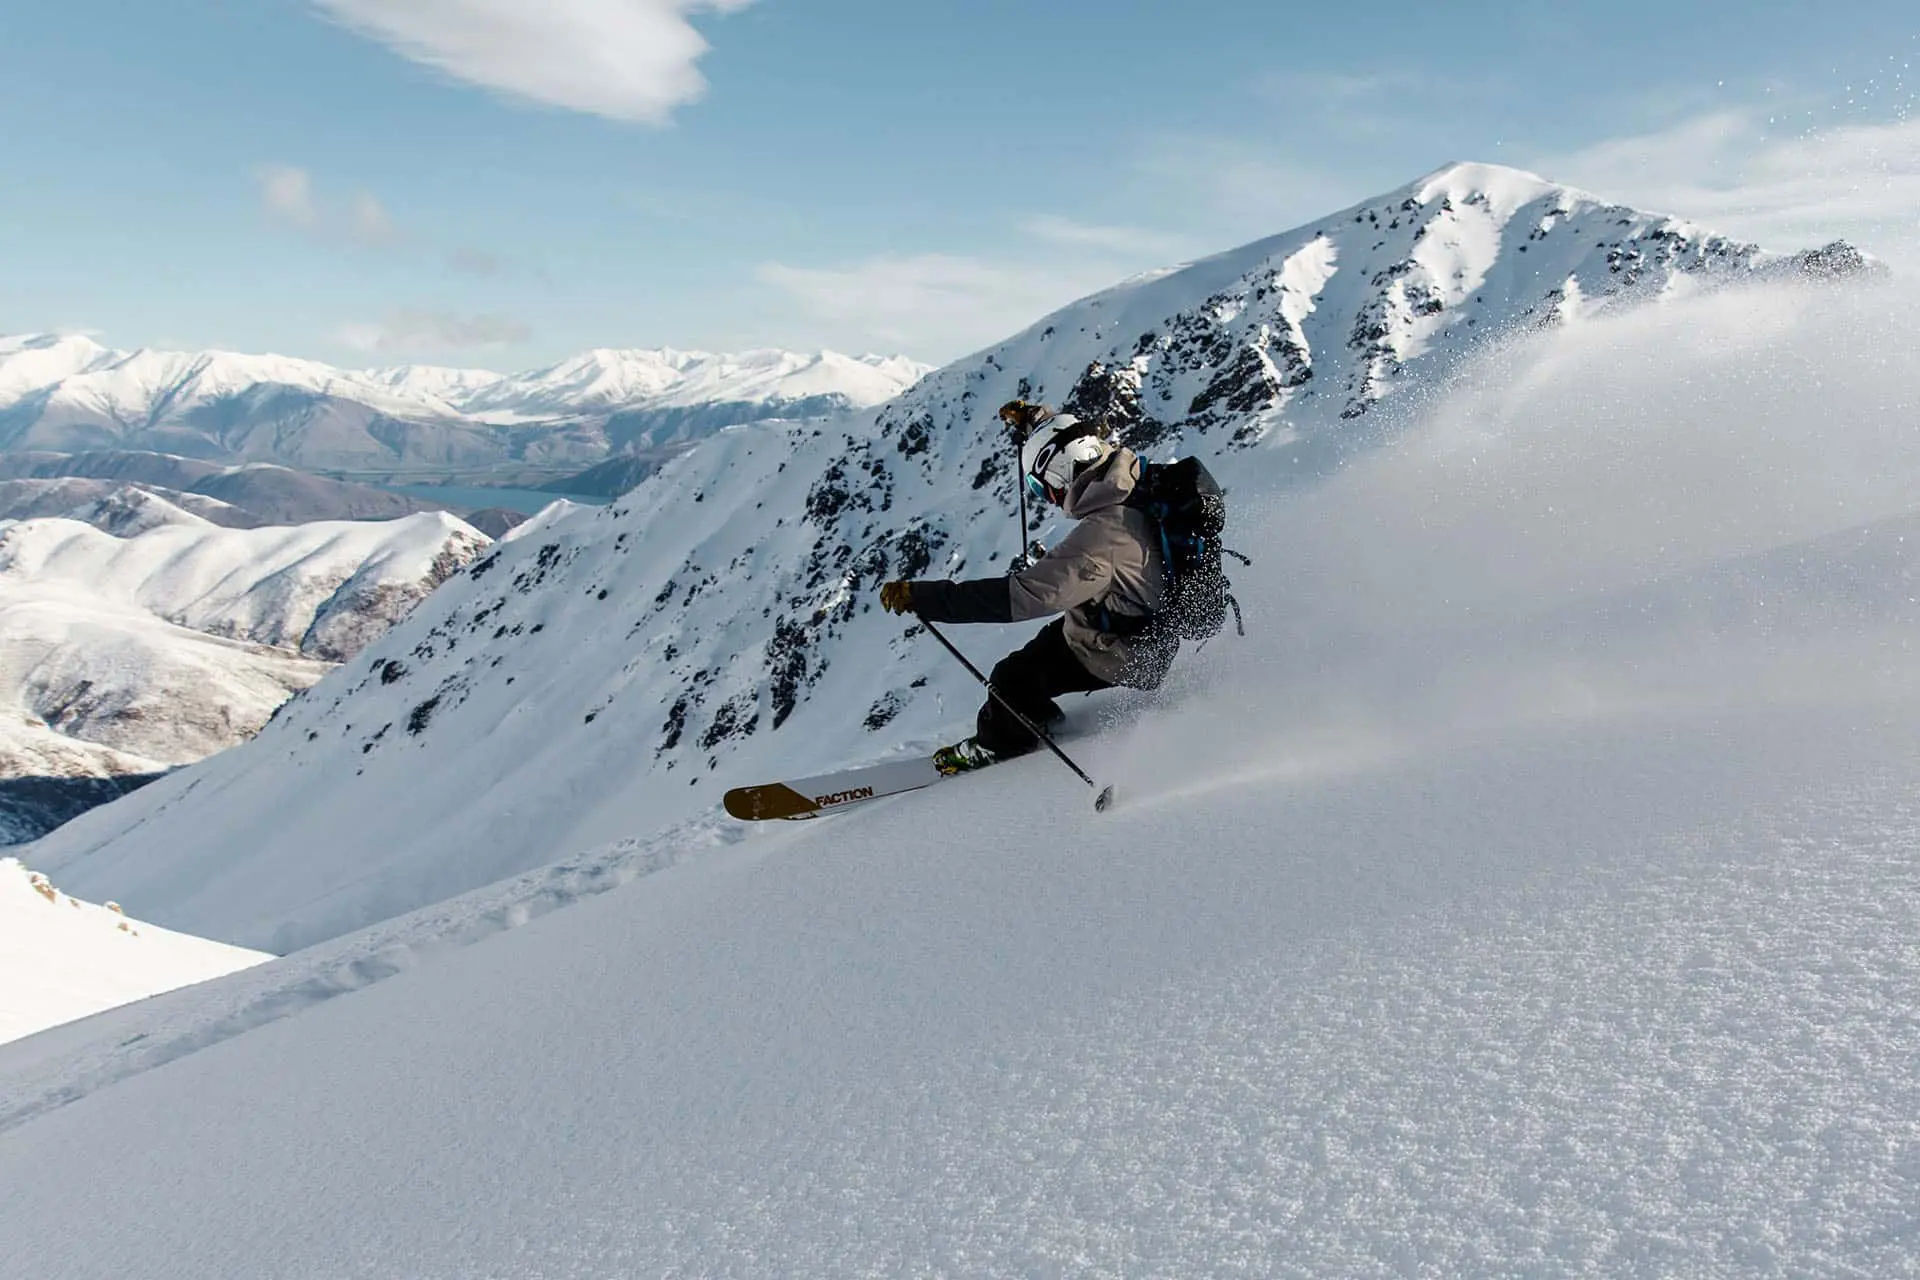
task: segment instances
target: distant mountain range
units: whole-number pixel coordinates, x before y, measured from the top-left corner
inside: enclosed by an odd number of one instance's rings
[[[1389,431],[1395,404],[1438,393],[1462,359],[1530,326],[1576,326],[1598,313],[1743,281],[1870,272],[1873,263],[1848,245],[1784,256],[1498,166],[1458,165],[1273,238],[1100,292],[929,376],[860,421],[731,430],[688,450],[612,507],[555,520],[474,562],[389,635],[280,715],[258,740],[80,819],[38,846],[39,865],[70,877],[78,891],[136,898],[168,925],[279,951],[326,938],[627,834],[639,812],[656,827],[711,812],[722,787],[751,778],[794,776],[931,742],[961,727],[979,694],[947,657],[872,606],[875,586],[889,577],[997,574],[1017,540],[1012,463],[995,407],[1017,394],[1104,416],[1150,455],[1200,454],[1244,504],[1264,501]],[[249,904],[205,887],[230,875],[266,887]],[[367,840],[366,814],[381,813],[380,840]]]
[[[438,505],[368,485],[339,481],[269,464],[231,465],[150,452],[111,450],[70,454],[38,452],[0,452],[0,519],[69,514],[73,507],[133,488],[150,492],[213,523],[235,528],[297,524],[320,520],[386,520],[437,509]]]
[[[779,417],[809,417],[873,405],[894,397],[929,369],[905,357],[756,350],[733,354],[654,350],[594,350],[540,370],[516,374],[422,366],[353,371],[288,357],[217,352],[116,351],[79,336],[0,337],[0,451],[142,450],[222,462],[265,461],[305,468],[347,470],[472,469],[516,463],[560,468],[597,462],[615,453],[683,444],[730,425]]]

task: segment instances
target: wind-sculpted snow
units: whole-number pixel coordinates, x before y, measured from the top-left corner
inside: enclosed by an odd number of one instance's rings
[[[1493,362],[1505,370],[1590,331],[1621,334],[1634,297],[1713,309],[1686,281],[1752,282],[1803,275],[1800,265],[1508,171],[1464,165],[1291,234],[1086,299],[992,350],[931,375],[871,417],[732,428],[677,459],[610,508],[573,515],[485,556],[334,681],[288,707],[257,743],[73,825],[35,855],[87,891],[98,885],[177,927],[282,952],[528,869],[553,845],[587,847],[710,810],[726,785],[843,765],[931,745],[964,723],[978,691],[943,654],[873,607],[874,588],[887,577],[997,573],[1015,542],[1010,454],[992,411],[1022,393],[1107,412],[1152,456],[1199,451],[1233,490],[1240,532],[1260,505],[1419,417],[1429,396],[1479,367],[1469,355],[1535,332],[1542,347]],[[1223,386],[1251,358],[1262,370],[1288,342],[1313,376]],[[1019,630],[980,628],[963,639],[983,659],[1014,642]],[[1293,559],[1291,536],[1246,548],[1270,574]],[[1650,353],[1684,369],[1717,358],[1709,346]],[[359,813],[384,813],[385,841],[354,839]],[[1300,604],[1282,595],[1261,625],[1285,627]],[[1384,333],[1353,341],[1363,315],[1379,318]],[[1037,516],[1034,531],[1050,540],[1059,530]]]

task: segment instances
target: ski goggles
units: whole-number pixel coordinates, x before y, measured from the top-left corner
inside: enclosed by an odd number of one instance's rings
[[[1034,498],[1061,504],[1079,466],[1100,460],[1108,451],[1108,446],[1101,437],[1099,428],[1087,424],[1062,434],[1042,447],[1033,460],[1024,478],[1028,491]]]

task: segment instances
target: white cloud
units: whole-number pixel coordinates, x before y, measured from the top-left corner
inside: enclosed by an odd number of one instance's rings
[[[255,173],[263,208],[271,217],[322,241],[346,240],[366,248],[387,248],[403,238],[383,203],[370,192],[360,190],[344,208],[320,199],[311,172],[303,168],[283,163],[261,166]]]
[[[356,242],[369,247],[381,247],[394,243],[398,238],[398,232],[389,214],[379,200],[369,192],[362,191],[355,196],[349,221],[349,233]]]
[[[1139,174],[1157,190],[1174,194],[1179,206],[1191,212],[1194,234],[1202,234],[1218,249],[1283,232],[1365,197],[1375,189],[1366,180],[1312,163],[1295,160],[1273,148],[1233,138],[1169,134],[1153,137],[1142,145],[1136,163]]]
[[[307,170],[292,165],[277,164],[264,166],[255,171],[263,206],[271,216],[302,229],[313,229],[318,223],[318,214],[313,198],[311,176]]]
[[[1854,124],[1781,136],[1759,108],[1730,108],[1697,116],[1657,132],[1605,141],[1569,154],[1540,157],[1533,165],[1549,176],[1591,189],[1613,199],[1680,215],[1722,232],[1752,239],[1771,249],[1793,250],[1841,238],[1896,262],[1920,264],[1920,120]]]
[[[1028,220],[1020,229],[1030,237],[1061,246],[1170,260],[1182,257],[1191,250],[1186,238],[1144,228],[1088,224],[1057,215],[1041,215]]]
[[[941,254],[884,255],[839,267],[809,268],[770,263],[757,269],[757,279],[790,295],[813,320],[836,328],[835,344],[848,347],[884,345],[910,350],[926,358],[945,359],[1002,339],[1076,299],[1115,282],[1120,277],[1111,264],[1089,263],[1065,269]]]
[[[752,0],[313,0],[319,8],[352,29],[392,47],[406,57],[457,78],[516,98],[614,119],[664,123],[675,107],[698,99],[707,87],[695,64],[710,46],[687,19],[695,11],[728,12],[743,8]]]
[[[334,330],[334,341],[363,354],[390,357],[425,353],[495,349],[526,341],[531,335],[530,327],[515,318],[494,314],[467,316],[424,309],[401,308],[389,313],[382,321],[348,323]]]

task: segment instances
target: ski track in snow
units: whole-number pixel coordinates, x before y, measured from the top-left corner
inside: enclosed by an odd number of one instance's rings
[[[216,989],[205,986],[165,994],[51,1031],[20,1047],[0,1081],[0,1134],[48,1111],[67,1105],[113,1084],[409,970],[427,959],[524,925],[552,911],[674,866],[692,854],[738,843],[743,830],[723,818],[687,822],[653,836],[623,840],[267,963]]]

